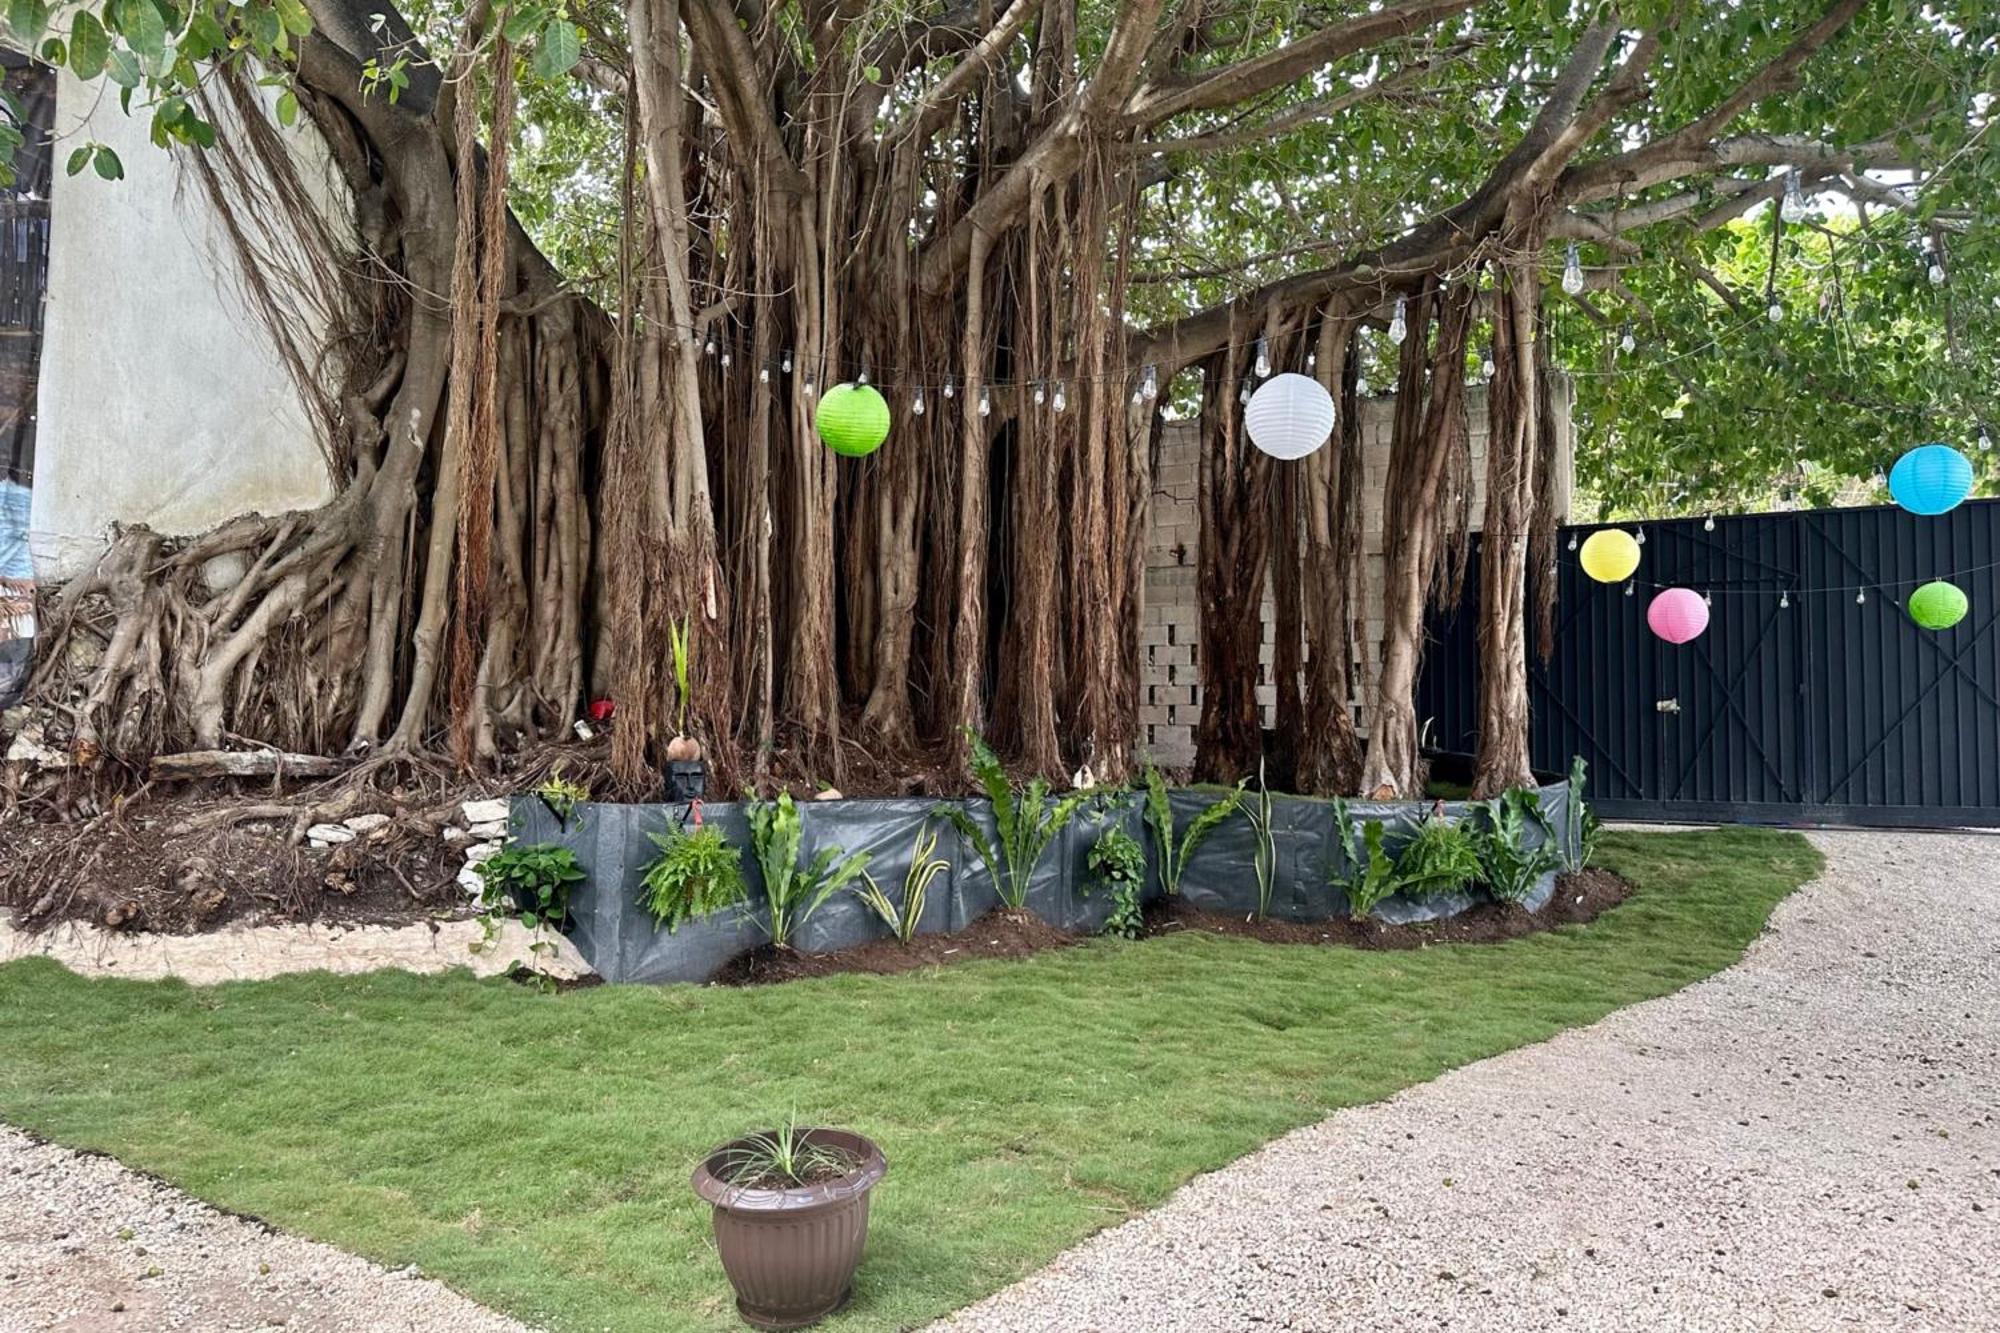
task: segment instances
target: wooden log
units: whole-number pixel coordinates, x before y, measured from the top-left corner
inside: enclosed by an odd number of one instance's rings
[[[323,778],[339,773],[347,766],[344,760],[330,757],[263,750],[259,751],[194,751],[154,756],[150,766],[150,778],[159,781],[184,781],[223,777],[286,777]]]

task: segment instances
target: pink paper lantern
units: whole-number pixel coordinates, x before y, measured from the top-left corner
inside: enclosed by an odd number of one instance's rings
[[[1684,644],[1698,637],[1706,630],[1709,620],[1709,608],[1703,597],[1687,588],[1670,588],[1657,595],[1649,605],[1647,616],[1650,628],[1661,639],[1676,645]]]

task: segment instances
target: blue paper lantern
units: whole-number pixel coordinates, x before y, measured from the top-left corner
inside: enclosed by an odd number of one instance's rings
[[[1912,449],[1896,462],[1889,477],[1890,493],[1898,505],[1915,514],[1927,516],[1941,515],[1957,507],[1970,493],[1974,475],[1971,461],[1958,450],[1943,444],[1933,443]]]

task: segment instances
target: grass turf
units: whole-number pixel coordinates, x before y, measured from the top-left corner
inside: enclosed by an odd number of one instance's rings
[[[1035,1269],[1061,1249],[1291,1128],[1696,981],[1734,961],[1784,895],[1818,872],[1819,856],[1795,834],[1733,831],[1607,836],[1599,862],[1632,878],[1641,891],[1595,923],[1500,944],[1375,953],[1186,935],[887,977],[843,976],[761,989],[607,987],[549,996],[507,982],[383,973],[349,979],[316,974],[197,990],[172,982],[85,981],[41,959],[0,966],[0,1118],[68,1144],[107,1151],[218,1204],[395,1265],[413,1263],[483,1302],[555,1329],[668,1330],[733,1327],[733,1304],[686,1174],[704,1148],[792,1113],[871,1134],[890,1159],[853,1305],[830,1329],[900,1328],[961,1305]]]

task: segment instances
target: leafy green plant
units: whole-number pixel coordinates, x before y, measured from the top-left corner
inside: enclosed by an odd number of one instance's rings
[[[1490,893],[1498,900],[1518,905],[1524,902],[1544,874],[1561,866],[1563,857],[1554,839],[1547,836],[1541,813],[1539,793],[1517,787],[1473,807],[1480,811],[1483,825],[1476,837],[1483,878]],[[1538,827],[1544,831],[1540,842],[1531,846],[1528,838]]]
[[[567,912],[570,890],[586,877],[572,850],[557,844],[509,844],[476,868],[482,883],[481,904],[490,913],[516,912],[522,923],[531,930],[545,924],[558,929]]]
[[[1017,794],[1000,761],[985,740],[969,727],[964,730],[969,743],[973,772],[991,803],[997,839],[990,839],[964,808],[947,803],[934,807],[934,814],[949,821],[972,846],[988,870],[1008,911],[1023,911],[1034,868],[1047,848],[1092,793],[1088,790],[1070,791],[1051,803],[1049,785],[1038,776]]]
[[[1276,863],[1276,852],[1273,831],[1273,805],[1265,779],[1264,763],[1260,757],[1256,798],[1243,803],[1243,811],[1254,832],[1256,844],[1253,850],[1253,868],[1258,882],[1258,902],[1254,919],[1261,921],[1268,917],[1273,893]]]
[[[1359,837],[1356,822],[1350,817],[1346,801],[1337,797],[1333,803],[1337,835],[1340,841],[1343,865],[1332,874],[1332,884],[1346,895],[1352,920],[1363,920],[1384,900],[1397,891],[1398,885],[1395,862],[1384,849],[1384,825],[1378,820],[1369,820],[1359,826]]]
[[[1569,834],[1563,840],[1564,869],[1573,873],[1584,869],[1591,861],[1602,833],[1601,825],[1585,800],[1587,764],[1583,757],[1575,756],[1568,779],[1568,806],[1570,818]]]
[[[1462,891],[1480,880],[1484,872],[1473,833],[1462,824],[1454,824],[1435,811],[1421,820],[1396,858],[1397,891],[1415,897],[1427,897]]]
[[[677,714],[676,736],[685,736],[687,712],[691,688],[691,650],[688,620],[685,616],[678,620],[669,622],[669,642],[676,685]]]
[[[1147,766],[1143,779],[1146,787],[1145,820],[1159,854],[1163,887],[1169,895],[1178,895],[1181,877],[1188,859],[1213,829],[1242,807],[1248,782],[1239,782],[1233,790],[1195,816],[1182,833],[1177,847],[1169,793],[1163,776],[1155,767]]]
[[[788,949],[798,928],[828,900],[862,874],[870,856],[865,852],[843,855],[841,848],[822,848],[808,865],[801,866],[799,859],[802,837],[802,820],[790,793],[783,793],[776,801],[752,803],[749,810],[753,849],[763,876],[768,903],[772,944]]]
[[[813,1139],[810,1130],[800,1126],[794,1114],[780,1129],[750,1135],[731,1148],[718,1173],[727,1184],[742,1189],[788,1189],[836,1179],[854,1171],[860,1162],[845,1149]]]
[[[534,793],[565,828],[578,804],[588,801],[590,792],[587,786],[567,780],[563,775],[562,766],[558,763]]]
[[[683,923],[745,902],[748,888],[742,870],[740,849],[729,844],[715,825],[703,825],[690,829],[672,824],[664,834],[648,834],[660,853],[648,866],[642,879],[640,900],[657,923],[672,933]]]
[[[852,890],[884,923],[901,943],[909,944],[918,930],[924,913],[929,887],[938,875],[949,869],[949,861],[935,856],[938,835],[927,822],[917,833],[911,861],[899,898],[892,900],[888,894],[864,869],[860,874],[864,885]]]
[[[1088,854],[1087,864],[1096,884],[1111,895],[1111,909],[1102,933],[1130,939],[1139,938],[1143,925],[1141,903],[1145,874],[1144,852],[1138,841],[1118,826],[1105,827]],[[1089,894],[1090,886],[1086,885],[1084,892]]]

